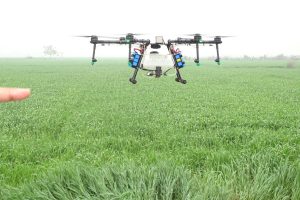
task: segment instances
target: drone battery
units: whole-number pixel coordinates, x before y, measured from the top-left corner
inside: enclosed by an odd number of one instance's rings
[[[142,56],[135,52],[132,56],[132,62],[131,60],[132,64],[131,67],[133,68],[137,68],[138,67],[141,60]]]
[[[179,59],[183,56],[180,54],[176,54],[175,57],[177,59]]]
[[[185,63],[182,58],[182,54],[180,53],[178,53],[174,55],[174,59],[177,67],[180,68],[184,67]]]

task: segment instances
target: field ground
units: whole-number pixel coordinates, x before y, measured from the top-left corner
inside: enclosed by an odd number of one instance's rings
[[[126,66],[126,60],[118,59],[101,60],[91,68],[87,59],[0,59],[0,86],[27,87],[33,89],[31,98],[23,102],[0,104],[0,199],[201,199],[300,199],[300,66],[298,62],[295,68],[287,68],[287,61],[243,61],[239,60],[225,61],[220,67],[209,61],[204,61],[202,66],[197,67],[190,64],[182,70],[182,75],[189,82],[185,85],[174,82],[174,77],[151,79],[139,74],[137,85],[132,85],[128,80],[132,73],[131,69]]]

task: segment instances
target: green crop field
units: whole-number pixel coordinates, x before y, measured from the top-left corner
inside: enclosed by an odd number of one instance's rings
[[[188,82],[185,86],[174,81],[175,77],[151,78],[138,74],[137,85],[132,85],[128,80],[132,72],[123,59],[105,59],[90,67],[88,59],[0,59],[0,86],[21,87],[31,88],[32,94],[27,101],[0,104],[0,199],[168,199],[260,199],[264,200],[277,199],[300,199],[300,66],[298,61],[293,67],[287,67],[287,61],[260,61],[226,60],[220,66],[205,60],[199,68],[189,63],[182,71],[182,75]]]

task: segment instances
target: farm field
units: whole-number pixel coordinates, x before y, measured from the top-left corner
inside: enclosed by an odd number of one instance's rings
[[[201,66],[197,67],[190,63],[180,72],[187,81],[186,86],[175,82],[174,77],[148,78],[139,73],[136,86],[127,81],[133,72],[127,65],[126,59],[107,59],[101,60],[91,67],[88,59],[7,59],[1,58],[0,63],[0,86],[21,87],[32,88],[32,95],[27,101],[0,104],[0,199],[242,199],[300,199],[300,62],[296,63],[294,68],[287,68],[287,61],[262,60],[264,61],[224,60],[221,67],[210,61],[203,61]]]

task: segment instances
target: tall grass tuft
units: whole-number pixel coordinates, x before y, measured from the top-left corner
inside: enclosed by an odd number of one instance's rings
[[[80,165],[78,166],[70,166],[67,168],[61,168],[45,174],[37,180],[29,184],[23,185],[22,188],[16,189],[12,193],[12,189],[5,195],[7,199],[91,199],[171,199],[192,199],[191,188],[191,184],[192,176],[191,171],[178,167],[158,166],[160,167],[136,167],[134,166],[120,167],[112,166],[99,169]]]
[[[142,199],[169,200],[212,199],[256,199],[267,200],[272,199],[276,200],[289,199],[295,200],[300,199],[299,187],[300,185],[300,170],[299,166],[291,165],[287,160],[277,159],[273,159],[271,153],[262,154],[246,155],[241,158],[237,158],[226,164],[221,165],[209,170],[189,170],[185,168],[172,165],[162,164],[151,166],[123,165],[125,166],[108,166],[100,168],[92,167],[81,164],[65,166],[46,173],[37,179],[33,181],[16,188],[8,188],[0,193],[5,200],[16,199],[106,199]]]

